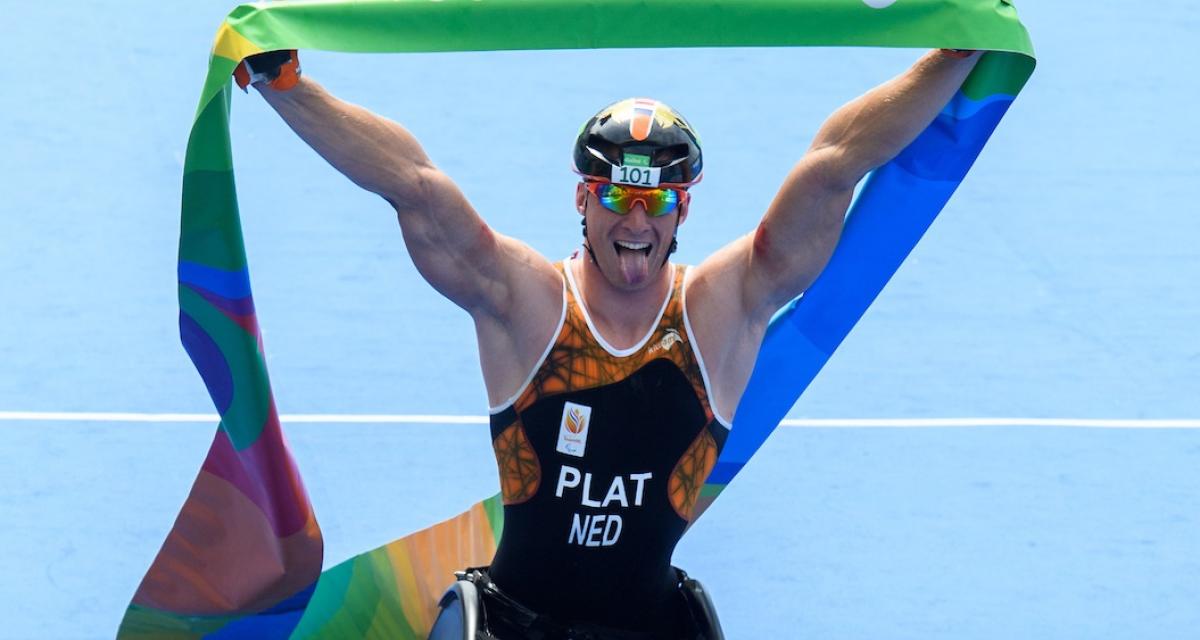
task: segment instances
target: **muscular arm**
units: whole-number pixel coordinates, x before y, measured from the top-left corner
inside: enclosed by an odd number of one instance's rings
[[[961,60],[932,50],[906,72],[839,108],[820,128],[809,150],[790,172],[755,232],[737,241],[713,257],[715,272],[727,272],[734,291],[741,291],[742,313],[766,317],[811,285],[826,264],[837,243],[855,186],[867,173],[893,158],[923,131],[954,94],[974,66],[980,53]]]
[[[557,297],[557,279],[551,266],[527,246],[494,232],[475,211],[454,183],[435,167],[413,135],[397,123],[335,97],[313,80],[304,76],[293,90],[282,92],[259,86],[265,99],[306,143],[355,184],[384,198],[395,208],[408,251],[419,271],[435,289],[475,316],[505,317],[514,301],[521,298],[510,290],[512,283],[545,282],[544,288]]]
[[[792,170],[755,231],[729,244],[697,267],[688,288],[688,307],[697,339],[715,387],[715,400],[728,418],[743,392],[769,318],[784,304],[807,289],[825,267],[839,239],[855,186],[868,172],[893,158],[925,129],[958,88],[974,66],[979,53],[962,60],[934,51],[921,58],[911,69],[838,109],[822,126],[808,151]]]

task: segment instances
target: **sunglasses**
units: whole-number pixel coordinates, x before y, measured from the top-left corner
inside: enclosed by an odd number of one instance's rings
[[[620,215],[626,215],[633,209],[636,203],[641,202],[648,216],[653,217],[663,216],[676,211],[680,203],[687,201],[688,193],[682,189],[670,187],[647,188],[630,186],[606,182],[589,181],[584,181],[585,188],[595,196],[606,209]]]

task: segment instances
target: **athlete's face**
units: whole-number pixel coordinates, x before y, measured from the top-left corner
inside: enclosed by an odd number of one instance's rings
[[[638,200],[628,214],[618,214],[606,209],[582,183],[577,186],[576,201],[577,209],[586,221],[587,239],[602,274],[616,288],[624,290],[638,290],[651,285],[662,270],[677,226],[686,219],[688,203],[685,198],[674,212],[659,216],[648,216],[643,204]]]

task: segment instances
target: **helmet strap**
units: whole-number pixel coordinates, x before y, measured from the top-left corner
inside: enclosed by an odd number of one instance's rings
[[[595,255],[590,245],[590,240],[588,237],[587,232],[586,217],[581,217],[582,232],[584,239],[583,245],[590,257],[593,264],[599,266]]]
[[[677,214],[675,227],[673,231],[672,241],[662,263],[660,264],[660,268],[666,264],[670,256],[677,251],[678,247],[677,236],[677,232],[679,225],[679,218]]]

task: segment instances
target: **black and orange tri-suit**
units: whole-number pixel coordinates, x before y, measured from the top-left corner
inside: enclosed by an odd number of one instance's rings
[[[559,621],[655,632],[676,591],[677,577],[670,564],[673,550],[693,517],[699,495],[729,432],[728,423],[715,415],[701,356],[694,345],[684,304],[683,285],[686,267],[674,267],[673,283],[653,330],[632,348],[617,351],[597,333],[581,300],[568,262],[556,265],[564,277],[564,308],[559,330],[524,387],[506,403],[492,410],[490,422],[504,500],[504,527],[489,575],[502,592],[531,610]]]

